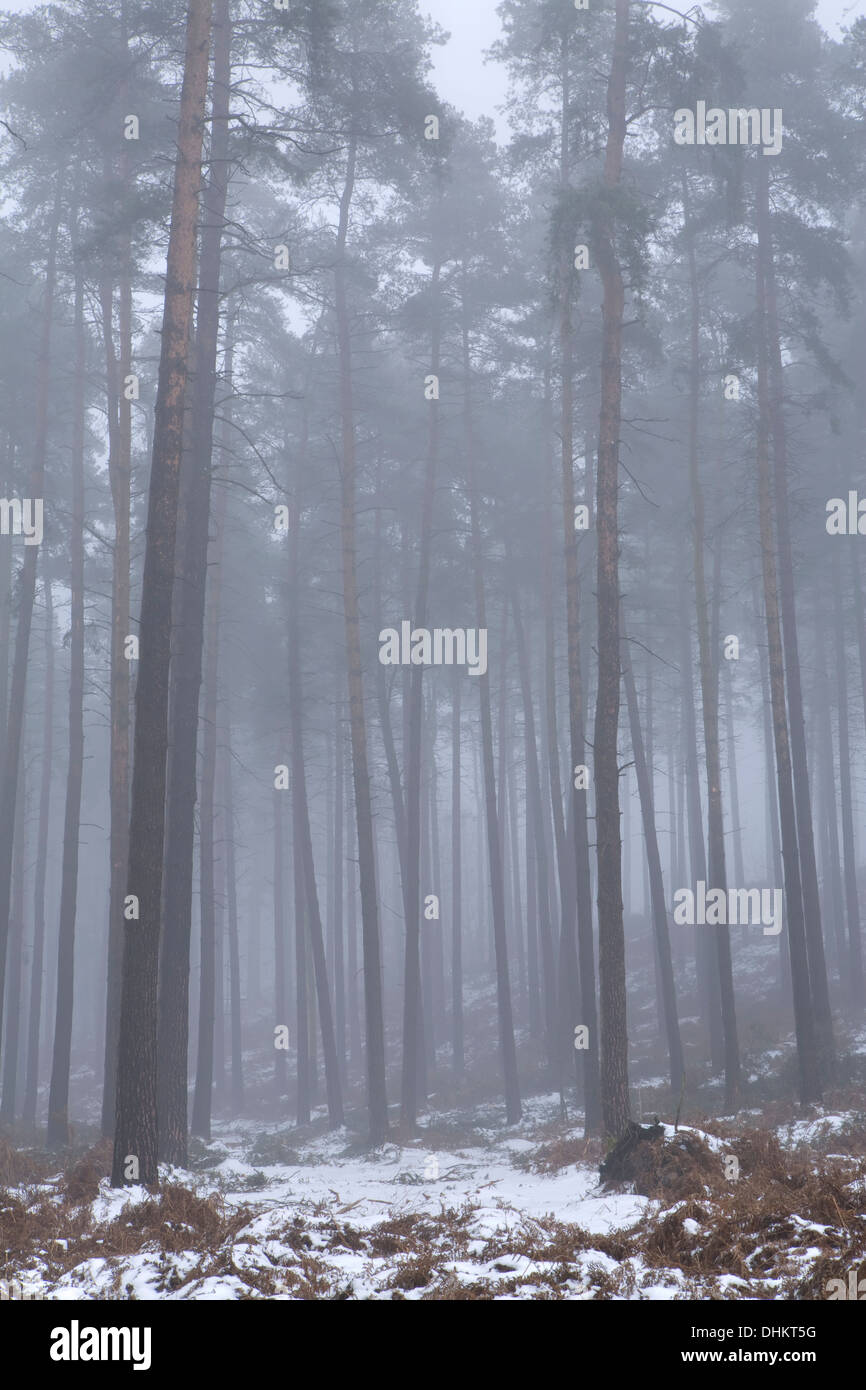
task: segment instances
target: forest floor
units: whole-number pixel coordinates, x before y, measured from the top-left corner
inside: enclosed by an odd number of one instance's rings
[[[189,1170],[168,1169],[159,1192],[108,1187],[109,1146],[98,1143],[60,1169],[39,1152],[0,1144],[0,1280],[18,1280],[26,1296],[68,1300],[89,1299],[825,1299],[828,1279],[866,1278],[866,1120],[860,1084],[834,1097],[850,1104],[808,1111],[777,1100],[736,1120],[664,1127],[664,1136],[642,1145],[631,1178],[612,1190],[599,1179],[601,1144],[583,1139],[580,1125],[562,1115],[558,1094],[537,1095],[526,1102],[522,1122],[506,1129],[498,1104],[428,1113],[418,1142],[367,1150],[351,1127],[327,1134],[322,1118],[305,1130],[247,1119],[216,1124],[212,1143],[193,1142]]]

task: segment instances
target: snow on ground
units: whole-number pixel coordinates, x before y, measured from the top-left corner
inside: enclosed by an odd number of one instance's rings
[[[106,1179],[67,1237],[49,1242],[18,1276],[29,1290],[53,1299],[218,1300],[249,1299],[600,1298],[790,1297],[789,1277],[804,1277],[827,1250],[830,1228],[791,1213],[799,1237],[792,1244],[790,1264],[722,1267],[704,1275],[700,1252],[708,1239],[707,1213],[692,1203],[603,1190],[596,1162],[584,1157],[580,1129],[561,1124],[557,1096],[532,1098],[520,1125],[504,1129],[496,1112],[431,1116],[427,1145],[390,1143],[368,1152],[348,1128],[303,1139],[292,1127],[235,1120],[216,1127],[213,1143],[195,1147],[190,1170],[166,1169],[158,1201],[143,1188],[111,1190]],[[788,1126],[777,1135],[788,1151],[843,1130],[852,1118],[843,1112]],[[663,1219],[684,1259],[647,1259],[639,1241]],[[727,1152],[726,1142],[687,1125],[678,1134],[702,1141],[714,1158]],[[553,1163],[538,1161],[551,1137],[568,1152]],[[28,1188],[30,1202],[50,1191],[44,1183]],[[664,1125],[665,1143],[675,1139],[675,1129]],[[48,1201],[63,1202],[59,1190]]]

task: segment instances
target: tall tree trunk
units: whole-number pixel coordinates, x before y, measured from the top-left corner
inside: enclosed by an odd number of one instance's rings
[[[5,1022],[5,1043],[2,1073],[2,1100],[0,1104],[0,1125],[12,1127],[16,1113],[21,1025],[21,989],[23,973],[25,848],[27,841],[26,833],[28,802],[25,761],[20,771],[21,830],[16,839],[13,857],[13,884],[9,938],[8,1005]]]
[[[822,914],[823,920],[829,919],[833,925],[832,939],[834,947],[837,978],[843,986],[848,974],[847,951],[845,940],[845,909],[842,895],[845,878],[840,843],[836,795],[835,760],[831,712],[832,704],[828,675],[824,615],[818,612],[815,627],[815,655],[817,682],[814,709],[817,745],[817,765],[821,771],[820,784],[822,799],[820,821],[823,828],[821,866],[822,887],[826,911]]]
[[[726,751],[727,757],[731,815],[731,834],[734,850],[734,868],[737,886],[745,886],[745,875],[740,814],[736,748],[734,724],[733,689],[733,667],[728,672],[725,682]]]
[[[140,665],[136,690],[129,856],[128,895],[138,901],[138,917],[125,923],[117,1088],[117,1111],[112,1182],[116,1187],[132,1180],[152,1185],[158,1178],[157,1087],[157,999],[165,821],[170,641],[184,408],[195,281],[196,231],[211,21],[211,0],[189,0],[185,57],[166,279],[165,304],[157,393],[140,622]]]
[[[481,712],[483,777],[489,865],[490,869],[497,994],[497,1007],[500,1053],[502,1062],[507,1124],[515,1124],[522,1116],[514,1034],[506,932],[503,871],[497,809],[489,670],[478,677]],[[464,435],[466,448],[471,537],[477,622],[479,630],[487,630],[487,621],[482,556],[482,544],[471,392],[471,359],[466,295],[466,271],[463,267],[463,308]]]
[[[341,527],[344,608],[354,789],[361,888],[369,1127],[371,1145],[384,1143],[388,1130],[380,932],[375,867],[375,854],[361,655],[356,543],[356,450],[354,416],[351,335],[346,284],[346,258],[350,213],[356,173],[357,139],[354,129],[350,136],[345,182],[340,201],[338,234],[334,272],[339,365],[342,440]]]
[[[342,1095],[324,943],[309,816],[303,738],[303,693],[301,675],[301,650],[299,603],[300,572],[299,563],[300,510],[299,501],[300,476],[297,476],[290,518],[289,551],[288,648],[288,685],[291,740],[294,843],[300,856],[295,862],[295,873],[303,876],[307,923],[309,931],[323,1049],[330,1127],[336,1128],[343,1124]],[[306,441],[303,441],[301,455],[303,459]]]
[[[691,362],[689,448],[689,466],[693,516],[693,536],[696,608],[708,802],[708,888],[727,893],[719,724],[718,664],[713,652],[705,567],[705,526],[704,499],[699,470],[700,353],[700,315],[694,227],[690,226],[687,240],[691,297]],[[716,944],[716,978],[722,1023],[725,1075],[725,1107],[729,1112],[735,1109],[740,1089],[740,1057],[728,925],[715,925],[711,932]],[[688,204],[688,185],[684,183],[684,195]],[[716,582],[713,593],[718,594],[720,585]]]
[[[222,561],[226,523],[226,491],[222,489],[215,520],[215,560],[209,579],[211,593],[207,608],[203,702],[203,742],[199,822],[200,974],[196,1072],[191,1122],[191,1132],[201,1139],[210,1140],[214,1074],[214,1038],[217,980],[216,937],[215,810],[215,792],[217,748],[219,654],[219,623],[223,578]],[[220,1008],[222,999],[222,983],[220,979]]]
[[[22,1120],[26,1132],[35,1128],[38,1092],[42,1014],[45,938],[45,906],[54,732],[54,630],[52,584],[43,578],[45,602],[45,666],[41,780],[37,837],[37,853],[34,877],[34,930],[29,999],[27,1060]]]
[[[273,797],[274,805],[274,849],[273,860],[274,888],[273,892],[275,981],[274,986],[274,1027],[287,1027],[285,880],[284,863],[284,835],[282,805],[282,791],[275,788]],[[276,1094],[280,1098],[287,1094],[287,1053],[284,1047],[277,1046],[275,1037],[275,1080]]]
[[[299,842],[298,823],[293,792],[292,817],[292,844],[293,894],[295,925],[294,938],[295,945],[296,1029],[296,1113],[298,1126],[309,1124],[311,1116],[312,1088],[313,1083],[311,1062],[307,948],[308,920],[302,850]]]
[[[512,588],[512,608],[514,619],[518,667],[523,707],[526,751],[526,798],[527,826],[531,822],[533,828],[535,861],[537,867],[538,919],[541,961],[546,995],[548,1000],[555,990],[552,945],[553,930],[550,915],[550,902],[548,894],[549,867],[544,819],[544,802],[542,794],[534,711],[529,674],[530,668],[524,625],[516,591]],[[554,1045],[548,1030],[547,1044],[549,1057]],[[545,1019],[549,1024],[549,1012]]]
[[[132,401],[124,386],[132,371],[132,220],[126,218],[120,245],[119,323],[119,354],[114,349],[114,290],[110,274],[104,275],[99,286],[106,371],[106,395],[109,450],[108,467],[114,519],[112,558],[109,787],[109,884],[105,1018],[101,1126],[104,1137],[114,1136],[123,943],[123,909],[128,863],[130,772],[130,668],[124,645],[130,630],[130,534]],[[116,160],[118,202],[129,198],[130,157],[126,141]],[[131,62],[120,77],[115,112],[126,113]],[[121,43],[128,58],[127,0],[120,0]],[[113,171],[108,157],[105,166],[106,185],[112,186]]]
[[[333,837],[333,907],[332,927],[334,946],[334,971],[336,1042],[341,1089],[345,1089],[347,1073],[346,1038],[346,991],[345,976],[343,868],[344,860],[344,751],[342,718],[343,710],[342,701],[338,696],[335,701],[334,747],[335,755],[335,771]]]
[[[420,950],[421,909],[420,879],[423,683],[423,666],[415,665],[410,671],[408,739],[404,749],[406,768],[406,886],[404,897],[406,940],[404,968],[403,1053],[401,1080],[401,1129],[407,1137],[415,1131],[417,1116],[419,1020],[421,1016],[421,973]],[[414,624],[422,628],[426,622],[432,543],[432,529],[439,434],[439,400],[428,401],[429,417],[427,449],[423,481],[419,541],[419,564],[415,597]],[[441,369],[440,358],[441,333],[439,303],[441,262],[437,257],[432,266],[431,287],[433,305],[430,371],[438,378]],[[427,1030],[432,1030],[432,1018],[426,1017]]]
[[[16,823],[16,798],[24,717],[27,669],[39,546],[26,545],[17,598],[17,623],[8,708],[2,778],[0,785],[0,1034],[1,1038],[10,912],[13,849]],[[57,174],[55,198],[50,231],[38,355],[34,449],[28,482],[29,496],[33,499],[43,499],[44,490],[50,384],[52,325],[56,278],[57,245],[61,211],[62,177]]]
[[[603,211],[598,243],[598,256],[603,288],[603,336],[601,374],[601,406],[597,474],[597,522],[598,684],[594,736],[598,886],[601,1053],[600,1080],[603,1124],[607,1135],[618,1138],[629,1122],[628,1054],[620,835],[618,740],[620,700],[619,579],[618,493],[619,489],[619,441],[622,399],[622,332],[625,286],[618,261],[610,210]],[[604,174],[604,190],[614,191],[620,184],[626,129],[626,83],[628,64],[629,0],[616,0],[614,50],[607,95],[608,127]]]
[[[772,508],[769,444],[769,392],[765,302],[765,248],[760,246],[756,274],[758,361],[758,392],[757,459],[763,586],[768,638],[768,657],[785,885],[786,915],[790,945],[793,999],[799,1074],[799,1093],[802,1104],[821,1100],[820,1067],[816,1049],[815,1021],[812,1006],[800,870],[785,692],[785,679]]]
[[[241,1114],[244,1103],[244,1089],[241,1014],[241,979],[235,841],[236,826],[234,812],[233,777],[230,716],[227,703],[225,714],[225,747],[223,769],[223,794],[224,800],[223,821],[225,829],[226,886],[230,985],[231,1051],[231,1099],[233,1114]]]
[[[763,268],[764,332],[769,364],[768,404],[770,429],[773,445],[773,470],[779,594],[780,599],[792,770],[809,972],[820,1066],[825,1081],[833,1080],[836,1062],[832,1015],[827,979],[815,853],[795,601],[793,561],[787,482],[787,447],[784,408],[784,382],[776,297],[775,260],[770,222],[769,173],[765,161],[759,161],[757,187],[757,232]]]
[[[184,460],[187,505],[177,564],[179,593],[175,655],[172,664],[171,747],[168,787],[162,950],[159,983],[159,1106],[160,1156],[163,1161],[183,1166],[187,1160],[190,947],[199,710],[205,615],[220,295],[219,291],[229,169],[228,125],[231,71],[231,29],[228,0],[217,0],[214,11],[214,58],[210,174],[202,200],[201,253],[188,451]]]
[[[627,636],[623,630],[622,668],[627,700],[635,767],[640,799],[649,872],[653,925],[668,1051],[672,1098],[679,1098],[683,1082],[683,1055],[679,1027],[665,892],[656,830],[652,782],[644,748],[637,697]]]
[[[76,277],[74,314],[76,343],[74,376],[76,405],[72,441],[72,491],[70,525],[70,584],[71,606],[69,712],[69,755],[65,804],[58,948],[58,969],[54,1043],[46,1141],[49,1148],[62,1148],[69,1144],[68,1106],[72,1035],[75,939],[84,748],[84,647],[85,609],[84,586],[84,476],[86,344],[83,313],[84,289],[80,273]]]
[[[848,954],[845,971],[847,999],[853,1010],[863,1009],[864,989],[860,914],[856,867],[849,724],[847,657],[841,588],[841,575],[837,549],[832,550],[832,585],[833,589],[836,657],[836,679],[838,699],[838,719],[840,790],[846,912],[848,931]]]
[[[451,861],[452,879],[451,902],[452,928],[451,976],[452,994],[452,1062],[455,1077],[462,1078],[465,1062],[464,1049],[463,978],[462,850],[461,725],[461,694],[462,672],[455,666],[452,682],[451,805]]]
[[[119,362],[113,347],[113,292],[107,279],[101,289],[103,331],[106,357],[109,457],[108,466],[114,517],[114,540],[112,558],[109,790],[110,808],[109,855],[109,924],[108,928],[104,1076],[101,1124],[103,1136],[114,1135],[123,941],[123,912],[128,856],[130,768],[130,668],[124,645],[130,632],[130,515],[131,493],[131,403],[121,386],[131,372],[132,338],[132,311],[131,250],[128,237],[119,300]]]

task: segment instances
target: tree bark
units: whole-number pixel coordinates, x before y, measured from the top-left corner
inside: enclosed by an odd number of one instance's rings
[[[667,909],[655,821],[653,790],[644,748],[637,697],[627,637],[623,629],[622,669],[627,699],[633,753],[641,806],[646,852],[648,861],[653,924],[668,1052],[672,1098],[677,1101],[684,1083],[683,1054],[679,1028]]]
[[[776,290],[775,261],[770,220],[769,173],[764,161],[759,161],[757,187],[757,232],[763,268],[763,308],[765,341],[769,365],[768,403],[769,423],[773,446],[773,468],[778,576],[793,783],[810,982],[821,1071],[826,1082],[835,1076],[836,1058],[832,1016],[827,979],[815,853],[796,615],[793,563],[787,482],[787,446],[784,409],[784,386]]]
[[[51,583],[43,579],[45,602],[45,661],[42,760],[36,864],[34,876],[34,930],[29,999],[27,1061],[22,1119],[25,1131],[35,1128],[38,1093],[44,974],[45,930],[45,905],[54,733],[53,729],[54,707],[54,631],[53,604]]]
[[[687,239],[691,298],[691,366],[689,436],[689,466],[693,516],[693,540],[696,607],[708,804],[708,888],[727,893],[719,722],[718,661],[714,659],[705,566],[705,521],[704,498],[699,469],[700,353],[700,317],[694,228],[690,225]],[[717,925],[708,930],[715,939],[716,959],[711,986],[714,996],[717,987],[722,1027],[725,1075],[725,1106],[728,1113],[736,1108],[740,1087],[740,1056],[728,925]],[[688,185],[684,183],[684,196],[688,205]],[[713,594],[718,594],[720,585],[716,582]]]
[[[598,241],[598,256],[603,288],[603,334],[601,376],[601,404],[597,475],[597,525],[598,683],[594,738],[597,840],[601,1049],[600,1074],[602,1115],[605,1132],[617,1139],[629,1124],[628,1050],[621,865],[618,752],[617,747],[620,709],[619,558],[618,511],[619,469],[619,440],[622,400],[622,331],[624,307],[624,282],[617,256],[612,209],[603,209]],[[616,0],[614,50],[607,95],[608,124],[603,187],[608,195],[620,185],[626,129],[626,84],[628,64],[629,0]]]
[[[25,551],[18,592],[17,621],[8,708],[2,778],[0,782],[0,1039],[2,1032],[7,952],[9,936],[13,849],[16,825],[16,799],[24,718],[27,669],[39,546],[27,545]],[[61,212],[62,176],[57,174],[54,207],[51,220],[38,354],[34,448],[28,483],[31,499],[43,499],[48,428],[53,310],[56,285],[57,244]]]
[[[763,585],[768,638],[768,657],[785,885],[786,914],[790,945],[793,998],[798,1060],[800,1101],[805,1104],[821,1101],[820,1068],[816,1048],[816,1030],[811,997],[793,787],[785,692],[785,678],[773,522],[769,449],[770,415],[765,303],[765,248],[759,247],[756,278],[758,361],[758,392],[757,461]]]
[[[516,1124],[522,1116],[514,1034],[506,932],[503,871],[497,808],[489,672],[478,676],[481,712],[483,777],[489,866],[490,866],[500,1054],[502,1062],[507,1124]],[[477,621],[479,630],[487,628],[486,604],[482,562],[482,540],[480,522],[471,393],[471,363],[464,266],[463,305],[464,433],[466,448],[472,550]]]
[[[180,586],[175,655],[172,664],[171,747],[168,787],[164,906],[159,987],[159,1102],[160,1158],[183,1167],[187,1160],[190,951],[198,736],[207,577],[222,250],[229,173],[228,140],[232,35],[228,0],[217,0],[214,11],[214,58],[209,182],[202,198],[202,235],[188,452],[183,465],[188,474],[188,504],[179,549],[177,582]]]
[[[340,201],[338,234],[334,272],[340,384],[340,406],[342,437],[341,526],[344,610],[353,770],[361,891],[369,1129],[371,1146],[385,1142],[388,1132],[380,932],[375,867],[375,854],[361,655],[356,545],[356,464],[351,337],[346,284],[346,258],[350,211],[355,181],[357,149],[355,131],[350,137],[345,182]]]
[[[63,1148],[69,1144],[68,1103],[72,1037],[74,964],[84,746],[84,629],[85,625],[84,570],[84,466],[86,345],[83,313],[84,289],[80,272],[76,276],[74,313],[75,329],[75,409],[72,446],[72,491],[70,525],[70,585],[71,605],[69,713],[69,753],[65,804],[58,948],[57,990],[53,1058],[49,1098],[46,1143],[49,1148]]]
[[[832,577],[835,635],[841,813],[846,914],[848,931],[848,954],[845,966],[846,995],[852,1009],[860,1011],[864,1002],[864,991],[860,912],[856,868],[849,723],[847,659],[841,588],[841,576],[838,552],[834,547],[832,554]]]

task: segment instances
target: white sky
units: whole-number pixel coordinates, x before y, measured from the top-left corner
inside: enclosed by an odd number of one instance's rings
[[[472,119],[485,114],[495,118],[495,108],[504,102],[506,93],[505,73],[498,65],[484,64],[483,53],[498,36],[499,24],[496,13],[499,0],[420,0],[420,8],[452,34],[448,47],[434,49],[434,66],[437,86],[445,98]],[[817,11],[819,19],[829,32],[836,32],[841,24],[849,24],[866,12],[866,0],[819,0]],[[679,0],[667,0],[675,9]],[[711,9],[711,0],[707,0],[706,9]],[[687,9],[689,0],[679,8]]]
[[[436,84],[443,97],[471,118],[487,115],[496,118],[496,107],[504,102],[506,91],[505,73],[498,65],[483,63],[483,53],[500,33],[496,11],[499,0],[420,0],[420,7],[452,35],[446,47],[435,49],[433,55]],[[866,13],[866,0],[818,0],[818,17],[830,32]],[[0,12],[24,12],[36,7],[37,0],[0,0]],[[707,8],[711,8],[711,0],[706,0]],[[676,8],[677,0],[669,0]]]

